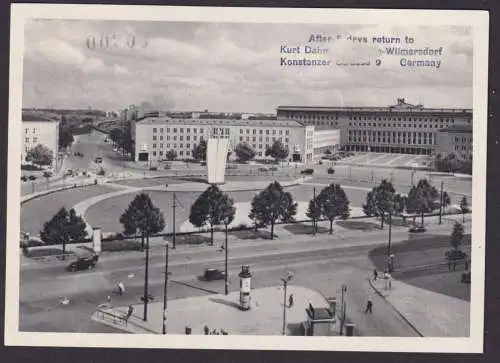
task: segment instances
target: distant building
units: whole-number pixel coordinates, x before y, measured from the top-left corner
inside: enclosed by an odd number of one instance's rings
[[[21,163],[25,163],[28,151],[40,144],[52,150],[54,159],[53,158],[52,166],[56,166],[55,164],[57,160],[59,149],[59,129],[60,119],[56,116],[52,117],[38,113],[22,113],[22,132],[21,136],[22,140]]]
[[[397,104],[386,107],[322,107],[300,106],[281,106],[277,108],[278,120],[296,121],[306,125],[313,125],[317,129],[338,129],[340,133],[340,146],[346,150],[433,155],[438,147],[437,139],[439,130],[452,126],[463,125],[472,125],[472,109],[446,108],[424,108],[422,104],[413,105],[406,102],[404,98],[398,98]]]
[[[165,152],[171,149],[176,151],[179,159],[191,158],[192,149],[202,140],[206,140],[212,136],[223,136],[230,139],[230,145],[233,149],[238,143],[244,142],[254,149],[258,159],[265,158],[265,153],[275,140],[280,140],[289,150],[290,154],[289,158],[292,158],[292,154],[300,155],[300,161],[311,161],[314,154],[314,126],[306,126],[294,121],[258,120],[249,120],[217,118],[198,119],[162,117],[149,117],[132,124],[135,143],[135,161],[157,161],[165,159]]]
[[[314,156],[320,156],[328,150],[334,153],[339,151],[341,143],[341,134],[339,129],[315,129],[314,134]]]
[[[457,125],[439,130],[437,134],[437,148],[436,153],[442,156],[443,158],[452,153],[456,155],[458,159],[465,160],[472,160],[473,142],[472,144],[473,134],[472,125]]]

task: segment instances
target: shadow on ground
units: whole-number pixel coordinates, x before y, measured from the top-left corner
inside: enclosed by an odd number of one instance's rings
[[[283,228],[289,232],[298,235],[296,234],[301,234],[312,235],[313,233],[312,223],[307,224],[303,223],[296,223],[298,224],[287,225],[283,227]],[[317,231],[315,232],[319,234],[328,233],[329,229],[325,227],[319,226],[317,226]]]
[[[349,220],[345,221],[337,221],[337,225],[344,228],[351,230],[363,231],[367,231],[380,230],[380,225],[372,222],[364,221],[358,221]]]
[[[210,237],[207,237],[202,235],[194,234],[191,234],[187,235],[176,235],[176,244],[197,245],[207,244],[210,243]],[[170,241],[172,237],[168,237],[169,242]]]
[[[244,240],[268,239],[270,238],[270,233],[266,231],[260,230],[254,231],[256,230],[243,230],[239,231],[233,231],[229,232],[229,235],[231,235],[239,239]]]
[[[223,299],[219,298],[210,298],[209,300],[215,303],[222,304],[240,310],[240,306],[238,303],[231,301],[227,301]]]

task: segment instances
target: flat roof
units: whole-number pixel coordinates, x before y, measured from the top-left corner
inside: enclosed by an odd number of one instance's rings
[[[305,128],[306,126],[297,121],[289,120],[263,120],[231,119],[195,119],[173,118],[166,116],[164,117],[146,117],[138,121],[137,124],[144,125],[177,125],[196,126],[200,125],[211,126],[221,126],[225,125],[230,126],[240,126],[259,127],[257,126],[266,127],[288,127]]]
[[[281,111],[326,112],[406,112],[429,113],[472,113],[472,109],[460,108],[424,108],[423,106],[415,105],[393,105],[395,106],[377,107],[352,107],[308,106],[280,106],[276,109],[278,113]]]
[[[453,125],[455,126],[446,127],[448,128],[439,129],[438,132],[447,133],[472,133],[473,130],[472,125]]]

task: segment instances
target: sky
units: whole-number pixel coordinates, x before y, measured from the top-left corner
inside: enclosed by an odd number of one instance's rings
[[[407,102],[432,107],[472,108],[472,57],[473,49],[471,28],[461,27],[398,27],[371,25],[241,24],[221,23],[69,20],[28,20],[25,25],[23,80],[23,107],[86,108],[109,110],[123,109],[132,104],[148,103],[152,108],[162,110],[205,110],[223,112],[274,112],[279,105],[330,106],[385,106],[395,104],[397,98],[406,98]],[[393,56],[381,53],[391,44],[373,44],[372,38],[383,36],[400,38],[403,43],[391,45],[403,48],[443,48],[441,56]],[[288,59],[321,59],[332,62],[330,66],[310,67],[280,65],[282,56]],[[400,58],[441,61],[440,67],[402,67]],[[333,40],[327,43],[309,42],[312,34],[331,36]],[[327,54],[304,54],[305,46],[327,48]],[[281,54],[282,46],[299,48],[301,54]],[[368,62],[370,66],[338,66],[337,62]],[[367,44],[347,40],[349,35],[367,39]],[[404,43],[405,36],[413,37],[414,43],[410,45]]]

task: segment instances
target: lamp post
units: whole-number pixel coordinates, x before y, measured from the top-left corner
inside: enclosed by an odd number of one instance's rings
[[[282,331],[282,335],[286,335],[286,313],[287,303],[286,305],[287,289],[288,283],[290,282],[294,275],[290,272],[288,272],[286,277],[282,277],[281,279],[283,283],[284,291],[283,310],[283,320]]]
[[[439,216],[439,224],[441,225],[442,223],[443,204],[444,203],[443,186],[443,181],[441,181],[440,188],[440,199]]]
[[[392,272],[392,268],[391,257],[392,256],[391,249],[392,228],[392,214],[390,211],[388,214],[389,218],[388,221],[389,225],[388,244],[388,271],[391,272]]]
[[[225,295],[228,295],[228,226],[229,222],[227,216],[224,222],[225,222],[225,249],[225,269],[224,273],[225,279]]]
[[[149,299],[148,289],[148,285],[149,263],[149,211],[146,210],[146,229],[145,227],[146,233],[146,254],[145,273],[144,294],[143,298],[144,300],[144,306],[143,321],[147,321],[147,311]]]
[[[169,245],[167,241],[166,246],[165,269],[164,285],[163,310],[163,319],[162,328],[163,335],[167,334],[166,333],[167,312],[167,289],[168,273],[169,253]]]
[[[345,323],[346,309],[345,296],[347,289],[347,285],[345,284],[342,285],[341,294],[341,304],[340,323],[340,335],[343,335],[343,328]]]

